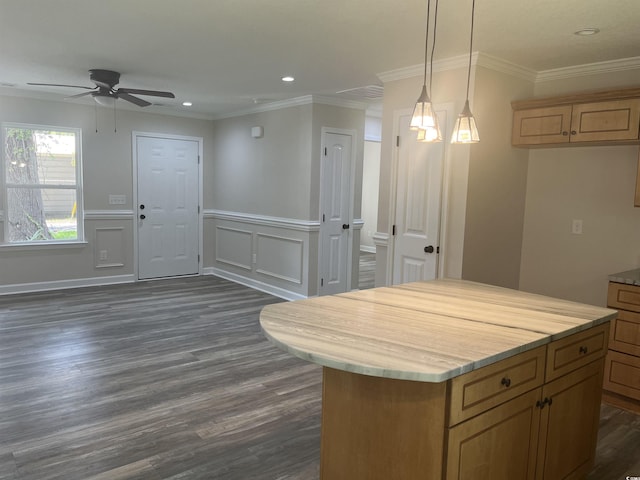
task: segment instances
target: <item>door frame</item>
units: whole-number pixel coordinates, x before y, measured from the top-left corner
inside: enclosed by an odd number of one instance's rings
[[[175,140],[194,141],[198,143],[198,235],[198,275],[202,275],[203,267],[203,177],[203,137],[198,137],[160,133],[132,131],[132,150],[133,210],[133,259],[134,275],[135,281],[147,281],[149,280],[139,278],[139,269],[138,260],[139,256],[138,225],[138,174],[137,139],[140,137],[151,137],[166,140]]]
[[[441,183],[438,242],[438,246],[446,245],[448,227],[449,197],[451,178],[451,152],[449,135],[453,127],[454,103],[448,102],[433,105],[434,111],[445,110],[447,114],[447,123],[443,133],[444,153]],[[389,228],[396,224],[397,192],[398,188],[399,148],[393,145],[391,159],[391,187],[389,193]],[[395,236],[389,231],[389,245],[387,253],[386,285],[393,285],[393,278],[395,251]],[[401,116],[409,116],[413,115],[413,109],[398,109],[393,112],[393,132],[392,139],[396,139],[399,135],[399,121]],[[437,259],[436,278],[445,278],[445,261],[448,253],[446,248],[442,248]]]
[[[336,128],[330,127],[321,127],[321,138],[319,156],[320,161],[319,166],[320,173],[319,178],[319,186],[318,219],[320,225],[318,235],[318,258],[317,281],[317,295],[321,294],[321,282],[323,270],[323,264],[324,258],[322,244],[323,225],[322,218],[322,209],[324,197],[324,177],[322,165],[324,148],[326,145],[326,134],[333,134],[346,135],[351,137],[351,146],[349,194],[348,221],[351,228],[348,229],[347,250],[347,267],[346,283],[347,291],[351,290],[353,263],[353,242],[355,198],[355,189],[357,134],[357,130]]]

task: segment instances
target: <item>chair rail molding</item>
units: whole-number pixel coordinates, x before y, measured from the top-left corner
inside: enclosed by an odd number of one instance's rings
[[[319,231],[321,222],[317,221],[304,220],[244,213],[211,209],[204,209],[203,213],[204,219],[210,219],[227,220],[237,222],[263,226],[267,226],[307,232],[312,232]]]

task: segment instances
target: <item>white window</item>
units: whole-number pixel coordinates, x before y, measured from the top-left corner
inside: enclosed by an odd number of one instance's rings
[[[83,241],[81,153],[81,130],[60,127],[4,123],[2,131],[3,135],[3,171],[5,216],[4,221],[4,244],[29,243],[58,243]]]

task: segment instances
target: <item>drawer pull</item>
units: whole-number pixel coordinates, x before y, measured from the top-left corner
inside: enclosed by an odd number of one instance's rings
[[[501,384],[505,386],[505,387],[509,387],[511,384],[511,380],[507,377],[503,377],[501,380]]]
[[[580,346],[579,351],[580,354],[587,354],[588,352],[588,348],[585,346]]]

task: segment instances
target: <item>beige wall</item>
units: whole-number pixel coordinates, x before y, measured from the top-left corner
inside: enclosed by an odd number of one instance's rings
[[[512,288],[519,288],[520,264],[527,175],[528,152],[511,147],[511,131],[512,117],[511,100],[532,94],[533,86],[531,82],[478,66],[475,70],[475,94],[472,103],[472,110],[477,121],[481,139],[480,143],[470,146],[470,151],[463,258],[462,278]]]
[[[640,267],[640,209],[633,207],[634,192],[639,146],[608,146],[534,149],[530,151],[520,281],[521,289],[596,305],[606,305],[607,275]],[[640,70],[635,70],[544,82],[536,85],[536,97],[628,86],[637,86]],[[576,235],[571,233],[572,219],[583,220],[583,235]]]
[[[317,211],[310,212],[309,192],[312,188],[312,103],[270,111],[213,121],[213,154],[211,182],[207,186],[207,197],[213,209],[296,219],[317,219]],[[251,128],[255,126],[264,127],[264,138],[251,138]]]

